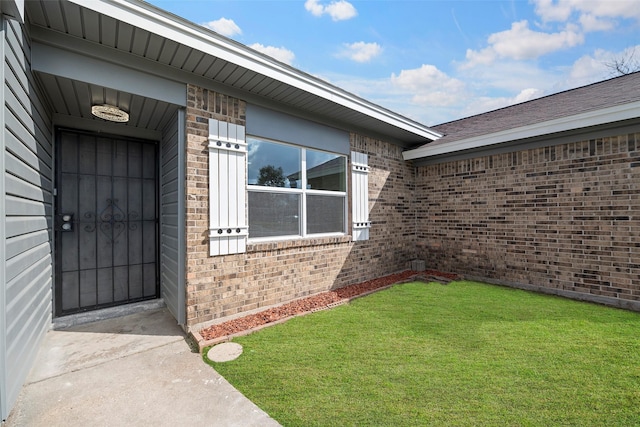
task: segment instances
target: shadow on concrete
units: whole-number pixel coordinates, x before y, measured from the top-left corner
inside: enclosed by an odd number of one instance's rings
[[[185,340],[185,334],[166,307],[47,332],[34,366],[7,421],[7,427],[38,425],[58,426],[77,425],[105,426],[132,425],[176,426],[182,425],[251,426],[279,426],[276,422],[239,392],[214,370],[202,361],[200,354],[194,354]]]

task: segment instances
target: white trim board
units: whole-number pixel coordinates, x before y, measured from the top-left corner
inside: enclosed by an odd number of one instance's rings
[[[413,160],[427,157],[480,148],[512,141],[579,129],[632,119],[640,117],[640,101],[630,103],[566,117],[506,130],[436,145],[427,144],[415,149],[403,152],[403,160]]]

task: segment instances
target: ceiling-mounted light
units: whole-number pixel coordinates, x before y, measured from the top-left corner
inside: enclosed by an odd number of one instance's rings
[[[128,122],[129,118],[129,114],[121,109],[115,106],[106,104],[102,105],[93,105],[91,111],[93,115],[102,119],[110,121],[123,123]]]

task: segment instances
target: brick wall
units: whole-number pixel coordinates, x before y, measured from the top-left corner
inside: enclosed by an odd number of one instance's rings
[[[310,295],[389,274],[409,268],[410,261],[415,258],[415,204],[412,200],[415,178],[414,168],[402,160],[400,148],[385,142],[351,134],[352,150],[369,153],[369,202],[372,225],[370,241],[351,242],[350,236],[312,239],[303,239],[280,242],[249,244],[245,254],[209,257],[208,150],[208,119],[213,118],[238,124],[245,124],[245,102],[190,85],[188,89],[187,124],[187,180],[186,184],[187,260],[186,296],[187,304],[187,329],[193,330],[217,323],[229,318]]]
[[[536,288],[550,292],[624,306],[639,307],[640,291],[640,134],[631,134],[524,151],[445,163],[417,168],[418,219],[417,238],[418,257],[426,260],[429,267],[512,285]]]

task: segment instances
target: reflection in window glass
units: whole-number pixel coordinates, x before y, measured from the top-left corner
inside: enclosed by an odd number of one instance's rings
[[[299,188],[298,176],[300,172],[301,158],[301,149],[296,147],[259,140],[258,139],[248,138],[248,181],[249,185],[256,185],[274,187]]]
[[[303,237],[322,234],[344,234],[346,230],[345,214],[347,207],[346,191],[347,169],[347,158],[343,155],[328,153],[317,150],[264,140],[248,136],[248,205],[249,239]]]
[[[345,216],[344,212],[345,208],[345,197],[314,195],[307,195],[307,234],[322,233],[344,232],[345,228],[344,220]]]
[[[301,234],[300,225],[300,194],[264,192],[257,192],[249,191],[248,198],[249,238],[254,238],[280,236],[296,236]]]
[[[306,154],[307,184],[307,188],[320,190],[339,191],[346,191],[346,159],[344,156],[307,149]]]

